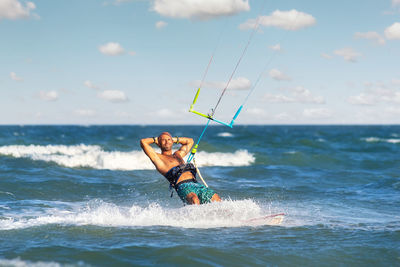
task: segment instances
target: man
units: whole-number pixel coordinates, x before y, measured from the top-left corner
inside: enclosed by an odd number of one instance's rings
[[[172,137],[170,133],[164,132],[157,137],[147,138],[141,139],[140,143],[143,150],[155,166],[158,172],[165,176],[170,183],[170,186],[174,188],[183,202],[189,204],[202,204],[214,201],[221,201],[220,197],[211,189],[204,186],[196,181],[196,169],[194,165],[190,163],[186,165],[183,159],[189,152],[194,142],[192,138],[182,137]],[[181,144],[181,147],[173,153],[172,149],[173,143]],[[151,144],[156,144],[161,150],[161,154],[156,152],[151,146]]]

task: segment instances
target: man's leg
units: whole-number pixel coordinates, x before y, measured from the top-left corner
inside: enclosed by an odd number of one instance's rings
[[[200,203],[200,201],[197,195],[193,192],[189,193],[186,197],[186,201],[187,199],[188,204],[194,204],[199,205]]]
[[[216,201],[214,202],[220,202],[221,200],[221,199],[217,193],[216,193],[212,196],[211,201],[212,202]]]

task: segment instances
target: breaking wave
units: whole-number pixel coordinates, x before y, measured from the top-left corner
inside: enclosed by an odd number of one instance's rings
[[[385,138],[371,137],[367,137],[369,138],[364,138],[363,140],[370,143],[380,142],[384,142],[389,143],[396,144],[400,143],[400,139],[392,138]]]
[[[168,226],[186,228],[206,228],[229,227],[254,226],[254,223],[246,221],[255,217],[264,216],[268,211],[264,211],[257,203],[252,200],[226,200],[222,202],[199,205],[186,206],[179,208],[173,208],[163,207],[157,203],[152,203],[144,207],[137,205],[126,207],[104,202],[100,200],[93,200],[87,203],[82,203],[79,207],[61,208],[54,208],[45,210],[42,214],[31,214],[24,217],[9,215],[0,220],[0,230],[8,230],[42,226],[51,224],[68,225],[92,225],[108,227],[129,227]],[[260,223],[268,224],[268,220]]]
[[[138,150],[126,152],[118,151],[104,151],[100,146],[94,145],[86,145],[85,144],[68,146],[62,145],[48,145],[44,146],[38,145],[18,145],[0,146],[0,155],[11,156],[17,158],[28,158],[33,160],[37,160],[49,162],[53,162],[60,165],[71,168],[87,167],[95,169],[124,170],[139,170],[154,169],[154,167],[148,158],[143,152]],[[239,150],[233,153],[219,153],[197,152],[197,164],[200,166],[248,166],[255,162],[255,157],[246,150]]]

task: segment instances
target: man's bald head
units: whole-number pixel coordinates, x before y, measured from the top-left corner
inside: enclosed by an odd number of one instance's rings
[[[172,135],[168,132],[162,132],[158,137],[159,141],[161,139],[162,135],[166,135],[170,137],[172,140]]]
[[[158,137],[158,145],[161,149],[163,151],[170,151],[172,148],[173,144],[173,140],[171,134],[168,132],[162,132]]]

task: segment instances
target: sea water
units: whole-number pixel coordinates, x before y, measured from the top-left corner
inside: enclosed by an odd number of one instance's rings
[[[283,266],[400,266],[400,126],[236,126],[232,129],[220,126],[209,127],[199,147],[196,161],[206,182],[223,198],[223,202],[197,206],[184,206],[175,193],[171,199],[166,179],[159,174],[139,147],[140,138],[156,136],[163,131],[169,131],[174,136],[198,137],[203,126],[0,126],[0,266]],[[253,225],[245,221],[255,217],[284,212],[285,218],[281,226]]]

